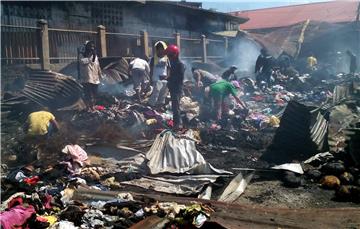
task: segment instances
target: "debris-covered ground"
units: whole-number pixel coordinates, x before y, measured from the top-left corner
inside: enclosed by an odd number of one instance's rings
[[[248,113],[244,115],[233,103],[226,119],[219,123],[211,119],[211,111],[207,110],[189,94],[180,101],[184,128],[177,132],[171,131],[172,117],[169,104],[156,110],[146,104],[147,94],[143,105],[134,101],[132,92],[124,89],[122,94],[115,95],[101,93],[94,111],[84,110],[77,81],[57,73],[35,72],[21,92],[7,94],[3,101],[2,111],[1,224],[5,228],[26,224],[31,228],[126,228],[139,223],[136,228],[145,228],[146,224],[158,225],[158,228],[186,228],[199,227],[220,228],[225,223],[218,219],[220,202],[276,209],[281,208],[298,209],[355,207],[348,215],[348,226],[359,226],[360,213],[358,209],[360,201],[359,106],[359,75],[339,75],[327,81],[314,83],[309,75],[303,79],[293,80],[261,90],[255,87],[248,93],[243,83],[241,99],[247,103]],[[46,107],[50,107],[61,127],[58,133],[48,139],[30,138],[25,133],[24,124],[30,113]],[[35,79],[40,76],[55,86],[54,90],[47,94],[41,91],[41,81]],[[267,225],[290,227],[297,225],[270,220]],[[30,90],[36,81],[39,90]],[[65,93],[55,87],[66,88]]]

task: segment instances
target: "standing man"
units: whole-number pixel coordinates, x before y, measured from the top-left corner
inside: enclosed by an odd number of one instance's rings
[[[354,74],[357,68],[357,59],[355,55],[356,54],[354,54],[349,50],[347,50],[347,53],[350,58],[350,74]]]
[[[166,55],[165,56],[165,51],[167,47],[166,43],[162,41],[155,42],[155,53],[154,57],[150,61],[150,82],[153,87],[153,91],[151,96],[149,100],[149,106],[161,106],[165,104],[165,97],[168,91],[167,84],[167,80],[169,73],[170,68],[169,67],[170,63]]]
[[[257,73],[256,80],[257,86],[259,86],[261,85],[261,81],[265,81],[267,84],[267,86],[270,86],[271,81],[270,83],[272,73],[272,69],[274,62],[274,60],[272,56],[268,54],[266,49],[262,48],[260,52],[261,52],[256,61],[255,70],[256,75]]]
[[[84,88],[85,102],[89,110],[93,110],[96,103],[96,101],[98,86],[100,84],[101,70],[98,58],[95,49],[95,43],[92,41],[87,41],[85,44],[85,49],[83,54],[83,58],[80,59],[80,74],[82,83]]]
[[[175,45],[169,45],[165,51],[165,52],[168,57],[170,61],[170,74],[168,80],[168,88],[170,92],[172,106],[173,118],[174,125],[173,128],[175,130],[179,129],[180,122],[180,118],[179,103],[183,88],[183,83],[185,70],[185,66],[183,62],[179,59],[179,52],[180,54],[179,48]]]
[[[130,62],[129,69],[130,74],[133,82],[134,90],[135,90],[138,102],[141,103],[141,94],[145,88],[146,80],[147,80],[150,73],[150,69],[149,65],[147,61],[140,58],[136,58]]]
[[[238,68],[234,65],[233,65],[225,71],[222,75],[222,77],[223,79],[228,81],[232,80],[236,80],[237,78],[235,74],[235,72],[237,69]]]

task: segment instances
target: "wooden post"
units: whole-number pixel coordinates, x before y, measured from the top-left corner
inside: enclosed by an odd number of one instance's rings
[[[37,22],[39,28],[40,26],[39,34],[38,43],[41,43],[38,45],[39,49],[39,55],[41,63],[41,69],[44,70],[50,70],[50,64],[49,45],[49,39],[48,28],[48,24],[46,20],[44,20],[42,19]]]
[[[205,63],[207,62],[207,49],[206,44],[207,46],[206,41],[206,36],[204,35],[201,36],[202,50],[202,62]]]
[[[181,50],[180,45],[181,47],[181,40],[180,33],[175,33],[175,43],[179,49],[180,50]]]
[[[149,42],[148,35],[147,31],[143,30],[144,31],[140,31],[141,41],[142,53],[144,56],[145,57],[149,58]]]
[[[101,25],[100,25],[96,28],[98,28],[98,34],[100,53],[101,57],[106,57],[107,55],[106,38],[106,30],[105,26]]]
[[[228,54],[228,39],[226,36],[224,39],[224,58],[227,58]]]

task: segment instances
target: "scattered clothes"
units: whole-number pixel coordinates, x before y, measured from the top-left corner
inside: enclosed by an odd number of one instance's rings
[[[75,227],[74,223],[73,222],[65,221],[61,221],[56,223],[50,227],[48,228],[51,229],[78,229],[78,227]]]
[[[50,225],[51,226],[55,224],[58,220],[56,216],[52,215],[47,215],[49,216],[41,216],[41,218],[45,219]]]
[[[91,164],[89,163],[87,153],[78,145],[66,145],[62,150],[62,152],[68,156],[68,160],[60,163],[67,165],[68,169],[68,171],[72,173],[73,174],[79,174],[81,171],[81,167]]]
[[[31,206],[26,207],[22,205],[18,205],[6,211],[2,212],[1,211],[0,218],[1,225],[3,229],[13,229],[13,228],[25,226],[26,223],[36,212],[33,206],[29,205]]]

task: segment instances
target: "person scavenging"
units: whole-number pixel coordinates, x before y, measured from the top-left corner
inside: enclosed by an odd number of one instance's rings
[[[88,109],[93,110],[96,103],[97,94],[98,88],[99,83],[100,85],[101,74],[101,70],[99,61],[96,52],[95,43],[92,41],[87,41],[85,44],[85,48],[83,56],[80,60],[80,74],[81,80],[84,90],[84,100],[86,104]]]
[[[183,84],[185,69],[185,64],[180,60],[179,55],[180,51],[178,47],[175,45],[169,45],[165,51],[165,52],[168,57],[170,61],[170,74],[168,78],[168,87],[170,94],[171,100],[171,104],[173,115],[173,129],[175,130],[179,129],[180,123],[180,112],[179,108],[180,98],[182,94],[183,90]]]
[[[197,68],[194,67],[190,70],[192,70],[193,77],[195,81],[195,84],[197,88],[204,88],[218,81],[219,79],[220,78],[215,75],[214,75],[207,71]]]
[[[237,71],[237,67],[234,65],[232,65],[232,66],[228,68],[225,72],[223,72],[221,77],[225,80],[229,81],[234,80],[238,79],[237,78],[236,74],[235,73],[236,69]]]
[[[142,103],[141,96],[142,92],[146,89],[146,85],[149,77],[150,72],[150,68],[148,62],[145,60],[140,58],[136,58],[130,62],[129,69],[129,73],[131,76],[133,82],[133,86],[136,93],[136,97],[138,101],[138,102]]]
[[[227,102],[227,97],[231,94],[241,109],[245,109],[246,108],[246,104],[241,101],[240,98],[238,98],[237,94],[240,87],[240,85],[238,81],[234,81],[230,82],[223,80],[222,80],[210,85],[206,90],[208,91],[207,96],[210,100],[212,104],[212,109],[210,110],[216,110],[216,117],[217,121],[220,121],[223,117],[223,113],[227,114],[229,110],[229,106]]]
[[[197,98],[198,101],[203,101],[204,97],[204,92],[205,88],[216,82],[220,80],[221,78],[216,75],[214,75],[207,71],[201,69],[195,68],[197,67],[192,67],[191,72],[192,70],[193,77],[195,81],[195,90],[193,94],[194,97]]]
[[[151,58],[150,63],[150,82],[153,87],[153,90],[150,98],[148,102],[150,106],[155,106],[162,107],[165,103],[166,94],[168,93],[167,83],[167,79],[169,75],[170,65],[169,61],[166,55],[165,56],[165,51],[167,47],[166,43],[162,41],[155,42],[155,52],[154,57]]]

